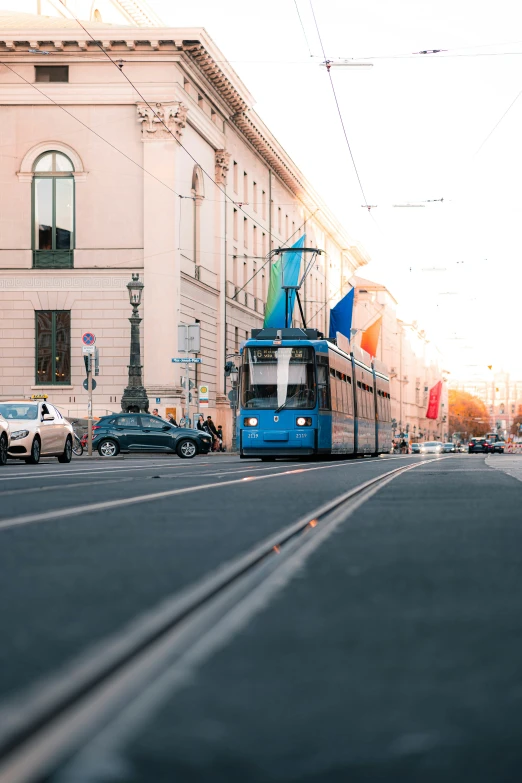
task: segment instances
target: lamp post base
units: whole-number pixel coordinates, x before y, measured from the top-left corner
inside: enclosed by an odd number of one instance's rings
[[[141,386],[133,388],[127,387],[124,391],[121,401],[121,411],[130,413],[149,412],[149,402],[145,388]]]

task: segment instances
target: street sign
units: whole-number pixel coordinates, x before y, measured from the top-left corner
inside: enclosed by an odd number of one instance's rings
[[[232,404],[234,406],[237,402],[238,395],[237,393],[237,389],[233,389],[228,392],[228,398]]]
[[[83,345],[83,354],[90,354],[94,355],[95,353],[95,348],[94,344],[90,345]]]
[[[96,338],[94,334],[90,332],[87,332],[82,335],[82,341],[85,346],[92,346],[96,343]]]
[[[195,353],[199,353],[201,344],[200,337],[200,323],[195,323],[191,324],[178,324],[178,351],[181,353],[191,352]]]
[[[156,404],[160,404],[161,402],[161,398],[157,397],[155,399]]]
[[[83,383],[83,387],[87,392],[88,388],[88,379],[84,379]],[[93,378],[92,380],[92,390],[95,390],[97,385],[97,383]]]
[[[209,388],[207,384],[201,384],[198,389],[198,393],[199,403],[201,408],[208,408],[209,404]]]
[[[180,378],[182,388],[185,388],[186,386],[186,379],[185,377],[181,377],[181,380]],[[189,390],[190,390],[194,387],[194,383],[193,381],[189,379]]]
[[[173,358],[171,359],[172,363],[181,363],[198,364],[202,362],[201,358],[198,358],[188,357],[186,358]]]

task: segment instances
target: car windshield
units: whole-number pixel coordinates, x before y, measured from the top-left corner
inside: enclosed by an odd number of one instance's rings
[[[7,420],[36,420],[38,415],[38,404],[32,403],[0,403],[0,414]]]
[[[241,387],[243,408],[281,409],[283,407],[305,409],[312,409],[315,405],[315,377],[314,354],[312,347],[279,347],[271,346],[247,347],[243,355],[243,367]]]
[[[427,443],[423,444],[426,447],[430,447],[439,446],[443,445],[439,442],[425,442]]]

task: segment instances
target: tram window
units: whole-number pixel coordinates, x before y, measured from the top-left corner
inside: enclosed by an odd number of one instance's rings
[[[319,408],[323,410],[330,410],[331,408],[330,403],[328,365],[328,358],[325,356],[317,355],[317,372],[318,398]],[[332,379],[330,385],[333,386]]]
[[[332,368],[330,368],[330,386],[331,402],[331,406],[332,410],[337,410],[336,384],[335,377],[335,370]]]

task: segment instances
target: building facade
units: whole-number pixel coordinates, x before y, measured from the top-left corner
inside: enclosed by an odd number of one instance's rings
[[[488,427],[491,432],[500,432],[505,438],[509,435],[516,418],[522,417],[522,381],[513,379],[509,373],[504,371],[497,371],[492,369],[484,374],[482,378],[455,381],[450,384],[451,388],[467,392],[477,397],[483,401],[489,415]]]
[[[397,302],[384,285],[355,276],[349,281],[355,289],[352,340],[360,344],[362,333],[380,317],[381,327],[376,356],[387,365],[391,381],[391,396],[392,426],[395,436],[405,435],[410,441],[449,440],[448,411],[447,373],[444,369],[440,352],[417,323],[407,323],[397,317]],[[439,380],[443,383],[441,400],[437,419],[426,419],[428,405],[429,391]]]
[[[329,308],[339,299],[348,278],[369,259],[324,206],[311,186],[252,108],[253,98],[204,30],[164,28],[108,24],[92,5],[88,36],[74,20],[21,13],[0,13],[0,102],[2,106],[0,173],[0,398],[46,393],[70,418],[86,416],[87,398],[81,340],[83,332],[95,333],[101,368],[93,401],[94,416],[118,410],[129,363],[131,309],[126,285],[134,273],[144,282],[141,329],[143,376],[151,407],[180,416],[186,413],[181,371],[170,360],[178,355],[177,324],[200,322],[202,362],[191,370],[193,389],[192,415],[198,411],[198,386],[209,387],[208,407],[201,411],[223,425],[228,440],[231,432],[230,383],[224,372],[225,361],[235,358],[251,329],[262,325],[270,271],[269,250],[292,244],[305,232],[307,246],[323,250],[306,281],[304,294],[307,325],[327,331]],[[114,0],[103,7],[118,11],[132,4]]]

